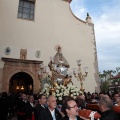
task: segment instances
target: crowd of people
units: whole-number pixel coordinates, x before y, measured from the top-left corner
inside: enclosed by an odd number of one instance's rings
[[[112,107],[115,106],[120,106],[120,92],[116,92],[111,95],[109,95],[105,93],[100,92],[99,94],[95,92],[91,94],[90,92],[78,95],[75,99],[69,96],[63,96],[62,100],[59,104],[58,102],[55,97],[55,96],[50,95],[49,97],[45,97],[47,96],[43,94],[33,95],[27,95],[24,93],[20,93],[19,95],[11,94],[7,94],[7,92],[4,92],[0,94],[0,120],[12,120],[12,117],[16,116],[17,120],[87,120],[87,119],[81,116],[80,116],[78,111],[82,109],[86,109],[86,106],[88,103],[97,104],[99,105],[99,110],[100,116],[101,114],[100,120],[120,120],[120,113],[117,113],[113,111]]]

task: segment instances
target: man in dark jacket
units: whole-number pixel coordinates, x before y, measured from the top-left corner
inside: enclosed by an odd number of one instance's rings
[[[32,119],[34,116],[34,99],[33,95],[29,95],[28,98],[28,99],[25,109],[26,116],[26,120],[32,120]]]
[[[46,120],[61,120],[62,118],[62,116],[60,112],[56,109],[57,105],[56,98],[55,97],[51,95],[51,96],[48,97],[47,102],[48,108],[46,109],[46,113],[45,117],[46,115]]]
[[[17,120],[26,120],[26,115],[25,110],[27,102],[27,97],[25,93],[22,93],[18,101],[17,108]]]
[[[113,104],[111,99],[109,97],[105,97],[103,95],[99,102],[99,107],[101,112],[102,112],[100,120],[120,120],[120,114],[115,113],[112,109]]]
[[[9,104],[7,92],[3,92],[1,97],[0,100],[0,120],[7,120],[8,111],[9,107],[9,106],[8,102]]]
[[[45,116],[44,118],[45,115],[44,115],[46,111],[45,105],[46,103],[46,96],[44,94],[40,94],[38,97],[38,103],[35,108],[35,120],[45,120]]]

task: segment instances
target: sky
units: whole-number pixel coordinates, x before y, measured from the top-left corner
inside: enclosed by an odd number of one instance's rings
[[[120,67],[120,12],[119,14],[120,8],[120,0],[72,0],[71,4],[70,5],[73,12],[77,17],[83,20],[85,20],[87,11],[92,19],[93,24],[94,22],[95,34],[97,50],[98,62],[99,68],[99,72],[103,73],[103,70],[116,70],[116,67]]]

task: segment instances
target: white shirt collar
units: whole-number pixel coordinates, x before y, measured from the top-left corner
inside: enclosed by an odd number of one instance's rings
[[[74,120],[77,120],[77,118],[76,116]],[[71,118],[68,119],[71,120]]]
[[[44,105],[40,105],[44,108],[46,107]]]
[[[29,104],[33,107],[34,107],[34,104],[32,103]]]
[[[56,120],[55,113],[55,109],[51,111],[50,109],[49,109],[53,118],[53,120]]]

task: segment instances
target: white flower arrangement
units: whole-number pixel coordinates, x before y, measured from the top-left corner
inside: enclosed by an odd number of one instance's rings
[[[76,96],[77,96],[81,93],[80,89],[77,87],[73,85],[69,84],[67,86],[63,86],[63,85],[58,86],[55,88],[53,89],[55,89],[54,96],[58,99],[56,100],[61,101],[63,96],[70,96],[74,98],[75,100]],[[48,85],[46,85],[45,88],[42,89],[40,93],[41,94],[42,93],[46,95],[48,97],[50,95],[50,91],[52,87]]]
[[[47,84],[41,91],[39,94],[44,94],[48,97],[50,94],[50,92],[51,86]]]

